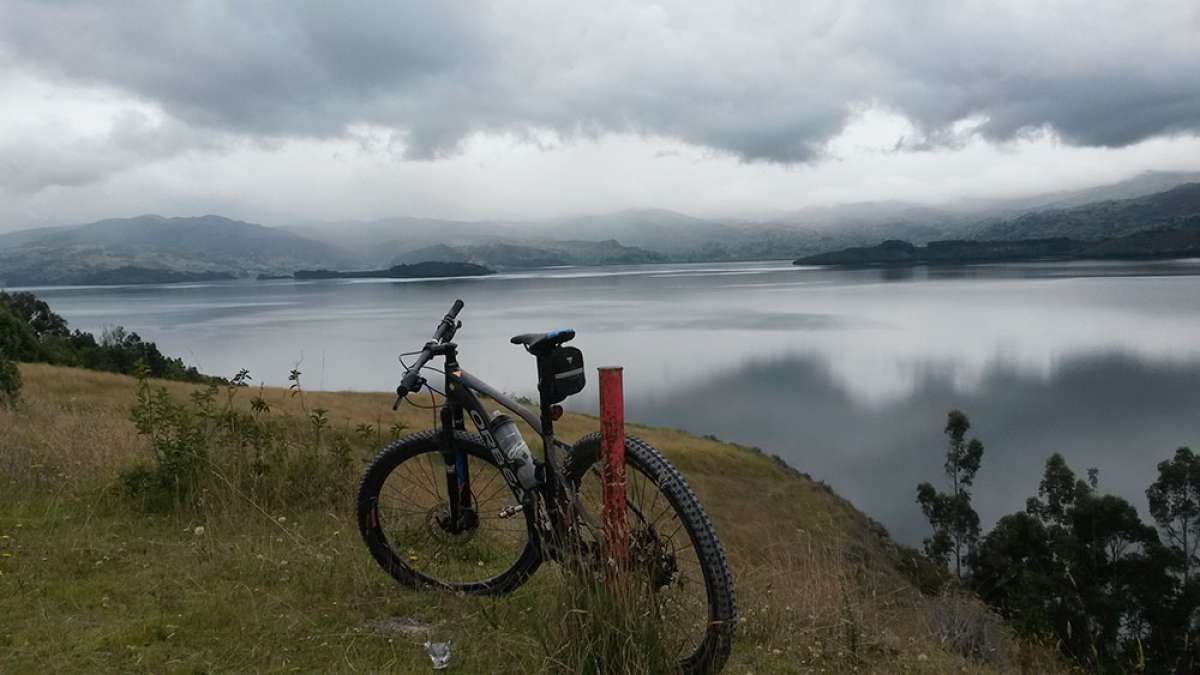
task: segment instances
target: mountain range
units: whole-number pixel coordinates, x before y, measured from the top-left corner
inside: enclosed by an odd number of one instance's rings
[[[1151,195],[1036,211],[1007,219],[980,222],[970,231],[971,237],[927,242],[923,247],[901,239],[891,239],[875,246],[859,246],[802,257],[794,262],[804,265],[914,264],[962,264],[1016,260],[1190,257],[1200,255],[1200,183],[1188,183]]]
[[[1152,172],[1110,185],[1015,199],[978,200],[937,207],[900,202],[866,202],[775,213],[753,219],[704,219],[662,209],[625,210],[608,214],[533,221],[463,221],[407,217],[270,227],[212,215],[196,217],[143,216],[103,220],[82,225],[24,230],[0,235],[0,283],[10,285],[160,282],[286,274],[302,269],[328,269],[352,272],[431,261],[471,263],[500,270],[567,265],[595,265],[762,259],[792,259],[856,247],[870,247],[886,240],[903,240],[915,245],[946,239],[998,241],[1055,238],[1089,241],[1117,238],[1160,228],[1192,227],[1200,211],[1200,174]]]

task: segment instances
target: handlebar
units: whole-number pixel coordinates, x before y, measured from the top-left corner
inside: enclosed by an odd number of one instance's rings
[[[400,384],[397,388],[397,398],[393,407],[394,411],[407,394],[418,391],[424,382],[420,374],[421,370],[433,356],[433,347],[438,344],[443,344],[451,341],[460,325],[456,318],[465,305],[461,299],[456,299],[449,311],[443,318],[434,332],[431,341],[426,343],[417,359],[406,372]]]

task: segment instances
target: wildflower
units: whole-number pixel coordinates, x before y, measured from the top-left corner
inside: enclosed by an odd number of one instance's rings
[[[281,523],[285,523],[288,519],[284,516],[281,516],[277,518],[277,522]]]
[[[193,531],[193,534],[198,537],[205,535],[205,526],[196,526]]]

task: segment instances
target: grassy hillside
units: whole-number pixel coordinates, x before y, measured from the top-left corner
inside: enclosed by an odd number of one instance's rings
[[[482,599],[406,591],[396,586],[369,558],[355,528],[351,507],[357,474],[398,420],[411,431],[429,426],[430,413],[407,406],[393,414],[388,394],[306,392],[300,397],[275,389],[240,391],[234,406],[244,406],[258,394],[279,418],[303,427],[307,413],[324,408],[329,432],[350,439],[350,468],[327,501],[299,495],[252,501],[231,479],[223,448],[213,448],[213,474],[191,507],[150,514],[119,490],[121,471],[151,458],[150,446],[129,420],[137,382],[124,376],[39,365],[23,365],[24,399],[16,411],[0,411],[0,672],[350,672],[422,672],[430,667],[420,642],[453,638],[454,672],[573,672],[557,567],[546,564],[528,585],[507,598]],[[713,519],[733,565],[742,621],[727,672],[1015,672],[1024,667],[1044,672],[1052,665],[1014,642],[995,618],[971,600],[952,595],[922,596],[908,579],[899,553],[868,519],[831,491],[758,451],[674,431],[633,426],[630,431],[655,445],[681,468]],[[568,414],[560,428],[573,439],[598,427],[593,418]],[[182,402],[197,386],[163,381],[161,385]],[[297,484],[328,477],[296,473]]]
[[[216,216],[164,218],[153,214],[133,218],[111,219],[79,226],[17,232],[0,236],[0,281],[13,285],[84,283],[138,283],[149,274],[151,282],[174,281],[166,273],[189,274],[216,273],[235,274],[290,271],[303,267],[344,266],[352,262],[351,256],[336,247],[303,238],[281,230]],[[162,278],[152,276],[157,271]]]
[[[973,238],[981,240],[1011,240],[1062,237],[1084,240],[1098,240],[1125,236],[1149,230],[1166,227],[1194,227],[1200,211],[1200,183],[1190,183],[1177,186],[1167,191],[1135,198],[1097,202],[1069,208],[1054,208],[1038,211],[996,223],[982,223]]]

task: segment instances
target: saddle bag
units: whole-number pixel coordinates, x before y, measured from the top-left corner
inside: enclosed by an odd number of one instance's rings
[[[575,347],[557,346],[544,356],[539,385],[539,392],[544,402],[551,404],[561,402],[566,398],[583,390],[585,386],[585,370],[583,356],[581,350]]]

